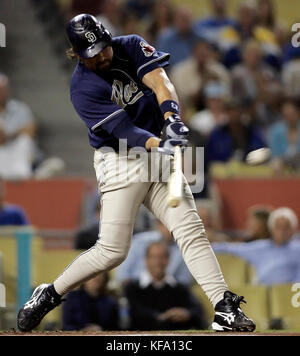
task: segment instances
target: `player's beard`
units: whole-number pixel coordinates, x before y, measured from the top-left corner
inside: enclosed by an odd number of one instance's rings
[[[110,71],[111,67],[111,60],[107,59],[106,60],[98,64],[97,65],[97,71],[99,74],[104,73],[106,73]]]

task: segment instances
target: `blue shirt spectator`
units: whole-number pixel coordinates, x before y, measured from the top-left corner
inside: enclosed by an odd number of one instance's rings
[[[26,215],[24,211],[21,207],[14,205],[8,204],[4,202],[5,192],[5,187],[3,178],[0,175],[0,226],[12,226],[27,225],[30,223],[29,222]]]
[[[158,37],[157,43],[156,47],[160,50],[171,54],[170,67],[190,57],[192,52],[193,47],[197,37],[193,32],[185,36],[181,36],[179,32],[174,28],[170,28]]]
[[[268,285],[300,282],[300,241],[294,238],[298,225],[298,220],[296,214],[290,208],[282,207],[273,211],[270,215],[268,221],[268,226],[271,232],[272,239],[258,240],[246,243],[216,243],[212,244],[215,253],[227,253],[235,255],[244,259],[255,267],[257,283]]]
[[[208,18],[195,23],[195,30],[198,36],[204,37],[205,38],[213,43],[216,43],[218,39],[220,31],[225,27],[228,26],[235,26],[236,22],[232,19],[228,18],[221,19],[215,18],[211,17],[213,18]]]
[[[211,7],[211,14],[206,18],[200,20],[195,23],[195,29],[198,35],[205,38],[210,41],[216,44],[218,40],[220,31],[227,26],[235,26],[236,22],[233,18],[228,17],[227,12],[227,8],[228,2],[225,0],[210,0],[209,3]]]
[[[125,282],[139,279],[142,272],[146,270],[145,261],[146,248],[152,243],[163,239],[166,240],[160,231],[150,231],[137,234],[133,237],[132,245],[126,260],[121,264],[116,273],[116,279],[120,282]],[[168,243],[170,257],[169,258],[169,263],[167,269],[167,273],[173,276],[177,282],[186,285],[190,285],[192,281],[192,277],[184,262],[179,249],[177,245],[173,240]],[[173,239],[171,235],[169,239]],[[169,234],[166,231],[165,235]],[[160,224],[162,229],[164,227]]]
[[[283,157],[291,152],[295,150],[295,151],[300,152],[300,122],[297,126],[298,133],[294,145],[290,144],[288,136],[288,127],[286,123],[281,121],[271,126],[270,131],[270,148],[272,152],[272,157]]]
[[[12,225],[10,226],[28,225],[29,223],[26,215],[23,209],[17,206],[13,205],[6,204],[0,208],[0,226],[7,226]]]
[[[300,242],[293,240],[283,245],[279,246],[272,240],[257,240],[246,243],[213,243],[212,246],[215,253],[228,253],[242,258],[255,267],[257,282],[261,284],[269,285],[276,284],[300,282]]]
[[[300,47],[296,47],[291,43],[287,43],[283,48],[282,60],[283,64],[284,64],[294,59],[299,58],[300,58]]]
[[[286,100],[282,107],[282,115],[284,120],[272,125],[269,132],[269,137],[270,147],[273,159],[273,169],[276,171],[281,172],[283,168],[288,167],[297,170],[300,163],[300,118],[298,103],[292,100]]]
[[[85,283],[81,288],[81,289],[70,292],[67,296],[67,300],[63,305],[63,330],[83,330],[88,331],[111,330],[117,330],[119,327],[119,309],[118,302],[111,296],[106,293],[105,289],[109,278],[107,273],[101,273],[101,274]]]
[[[176,10],[175,15],[174,26],[166,30],[161,34],[158,37],[156,44],[157,49],[171,54],[170,67],[177,63],[186,59],[191,56],[194,44],[196,42],[197,36],[195,31],[193,27],[193,23],[192,14],[189,8],[184,7],[180,7]]]

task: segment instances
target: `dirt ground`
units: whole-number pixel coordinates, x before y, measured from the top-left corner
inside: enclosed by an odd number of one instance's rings
[[[82,332],[78,331],[74,332],[58,331],[36,331],[27,333],[23,333],[18,331],[11,330],[9,331],[4,331],[0,332],[0,336],[190,336],[188,337],[195,336],[300,336],[300,332],[282,331],[276,331],[278,330],[262,332],[258,331],[253,333],[249,333],[245,332],[241,333],[232,333],[230,332],[222,333],[207,331],[192,331],[188,332],[184,331],[166,332],[155,332],[151,331],[135,332],[126,331],[120,332]]]

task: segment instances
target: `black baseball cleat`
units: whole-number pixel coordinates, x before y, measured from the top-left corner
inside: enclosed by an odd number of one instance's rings
[[[254,322],[243,313],[240,307],[240,303],[242,302],[246,303],[243,296],[239,296],[227,290],[224,294],[224,298],[216,304],[215,309],[215,315],[214,320],[212,324],[212,329],[216,331],[224,331],[253,332],[256,326]]]
[[[34,291],[31,297],[23,306],[18,313],[17,321],[18,329],[24,332],[28,332],[37,327],[45,315],[57,306],[61,304],[62,300],[61,296],[56,293],[52,284],[40,284]]]

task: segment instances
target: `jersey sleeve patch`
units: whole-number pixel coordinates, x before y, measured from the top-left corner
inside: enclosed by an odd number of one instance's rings
[[[145,56],[148,57],[152,56],[155,52],[155,48],[150,45],[147,43],[143,41],[140,41],[139,43]]]
[[[160,67],[164,67],[169,64],[169,60],[170,54],[158,51],[152,46],[143,38],[137,35],[126,36],[126,42],[124,42],[124,45],[128,54],[136,68],[137,75],[141,81],[143,76],[156,68]]]

